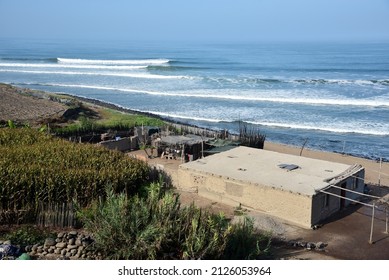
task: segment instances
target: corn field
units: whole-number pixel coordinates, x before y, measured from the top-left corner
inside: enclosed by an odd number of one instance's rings
[[[150,170],[145,163],[129,158],[118,152],[108,150],[87,144],[76,144],[65,141],[28,128],[14,129],[5,128],[0,130],[0,211],[31,209],[37,210],[42,203],[47,204],[68,203],[76,200],[79,205],[87,205],[94,199],[105,194],[106,185],[112,187],[114,192],[124,191],[130,194],[147,179]]]

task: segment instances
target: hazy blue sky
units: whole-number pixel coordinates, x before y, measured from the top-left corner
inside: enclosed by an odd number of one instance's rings
[[[322,40],[362,40],[366,41],[389,40],[389,0],[238,0],[98,0],[0,0],[0,37],[37,38],[83,38],[172,41],[188,40],[207,41],[259,41]]]

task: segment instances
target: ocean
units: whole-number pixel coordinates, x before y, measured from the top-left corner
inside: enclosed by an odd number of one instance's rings
[[[155,43],[120,41],[90,42],[69,41],[0,39],[0,82],[14,85],[53,92],[60,92],[104,101],[134,110],[156,114],[174,120],[212,129],[227,129],[234,133],[238,131],[240,121],[257,128],[266,135],[266,140],[300,147],[305,143],[307,148],[348,154],[372,159],[389,161],[389,43],[185,43]]]

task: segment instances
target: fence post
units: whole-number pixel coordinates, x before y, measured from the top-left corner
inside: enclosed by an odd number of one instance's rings
[[[371,227],[370,236],[369,243],[372,244],[373,244],[372,238],[373,236],[374,220],[375,210],[375,203],[373,203],[372,214]]]

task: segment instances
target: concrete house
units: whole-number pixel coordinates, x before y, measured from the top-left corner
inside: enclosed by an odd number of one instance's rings
[[[359,165],[349,165],[256,149],[244,147],[238,147],[231,150],[180,165],[178,170],[177,183],[179,188],[198,192],[199,195],[228,205],[248,207],[283,219],[293,224],[309,228],[330,216],[348,205],[354,200],[358,200],[364,188],[364,168]]]

